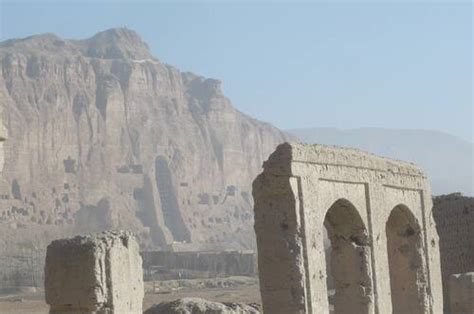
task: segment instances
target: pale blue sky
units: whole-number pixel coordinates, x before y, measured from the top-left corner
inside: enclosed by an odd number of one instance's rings
[[[162,61],[187,71],[222,80],[225,93],[239,110],[284,129],[308,127],[335,127],[346,128],[371,127],[432,129],[445,131],[473,141],[472,26],[472,3],[468,1],[385,1],[381,3],[356,1],[299,2],[279,1],[209,1],[203,2],[123,1],[1,1],[1,40],[51,31],[65,38],[84,38],[109,28],[123,26],[136,30],[149,44],[154,55]]]

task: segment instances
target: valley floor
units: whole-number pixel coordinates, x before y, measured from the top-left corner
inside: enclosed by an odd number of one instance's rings
[[[170,280],[166,286],[161,283],[154,284],[150,282],[145,283],[145,288],[146,292],[144,300],[143,309],[147,309],[154,304],[186,297],[197,297],[212,301],[221,302],[252,303],[261,304],[258,282],[255,278],[239,277],[227,279],[215,279],[203,281],[191,280],[182,280],[179,284]],[[49,307],[44,300],[44,291],[30,292],[18,293],[0,296],[0,313],[25,314],[48,314]],[[182,286],[175,288],[166,288],[172,286]]]

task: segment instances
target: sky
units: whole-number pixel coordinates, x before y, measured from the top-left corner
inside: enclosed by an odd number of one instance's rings
[[[439,130],[473,141],[474,133],[472,62],[473,53],[472,22],[473,7],[471,1],[355,1],[239,1],[52,1],[0,0],[1,20],[0,39],[19,38],[34,34],[51,32],[65,38],[87,38],[99,31],[115,27],[128,27],[138,32],[149,45],[154,55],[161,61],[175,66],[181,70],[221,80],[224,92],[240,111],[284,129],[314,127],[361,128],[372,127]]]

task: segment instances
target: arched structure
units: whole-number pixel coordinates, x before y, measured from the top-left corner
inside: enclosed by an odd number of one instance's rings
[[[394,314],[415,314],[424,312],[423,295],[428,287],[424,270],[422,250],[423,245],[422,232],[421,228],[417,220],[410,210],[405,205],[397,205],[391,212],[386,224],[387,247],[391,290],[392,309]]]
[[[331,275],[334,286],[335,292],[333,305],[336,313],[352,313],[356,310],[361,313],[371,313],[373,306],[373,300],[370,264],[371,256],[367,229],[356,208],[347,199],[340,199],[331,206],[325,216],[324,223],[331,244],[330,253],[330,271],[326,272]]]
[[[417,314],[433,314],[442,313],[442,294],[439,258],[438,239],[431,214],[431,196],[429,184],[423,173],[413,164],[387,159],[356,150],[317,145],[285,144],[279,146],[265,163],[263,173],[258,176],[253,185],[255,228],[257,238],[260,287],[264,311],[273,314],[329,314],[326,279],[327,273],[323,240],[325,224],[332,243],[331,266],[336,294],[333,299],[334,313],[375,314],[398,313],[402,306],[398,301],[404,293],[398,288],[415,287],[416,292],[410,302],[410,307],[416,310]],[[403,270],[410,285],[405,287],[394,275],[390,276],[390,268],[393,274]],[[407,243],[409,252],[408,258],[396,253],[405,249]]]

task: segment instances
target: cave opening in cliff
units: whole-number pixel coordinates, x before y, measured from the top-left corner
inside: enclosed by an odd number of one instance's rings
[[[187,242],[188,244],[191,240],[191,236],[189,230],[184,222],[175,189],[173,182],[173,176],[167,160],[164,156],[158,156],[155,161],[155,177],[163,214],[164,223],[171,233],[175,241]]]

